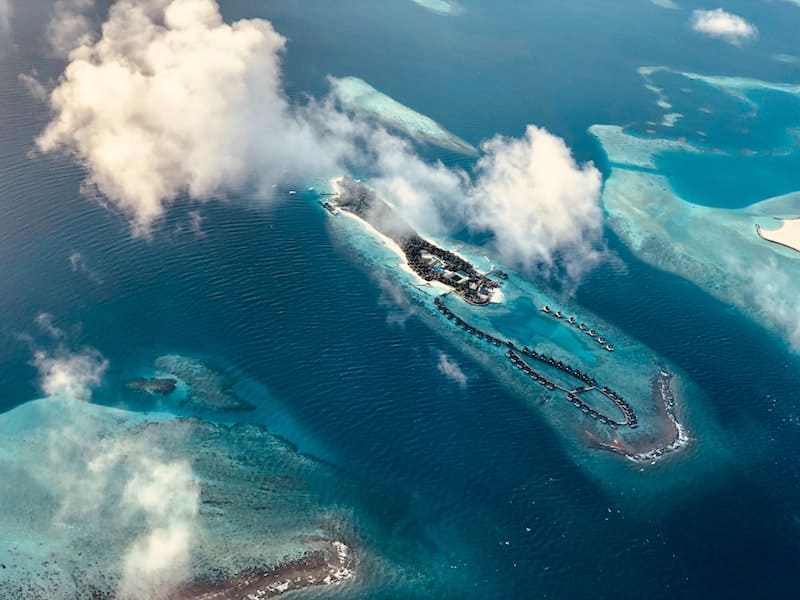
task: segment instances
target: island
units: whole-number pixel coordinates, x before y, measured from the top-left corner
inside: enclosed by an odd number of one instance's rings
[[[549,298],[533,286],[494,267],[484,274],[461,252],[456,252],[424,238],[369,186],[347,176],[332,181],[335,192],[326,194],[320,203],[336,223],[343,222],[343,229],[355,235],[358,230],[346,222],[360,223],[369,235],[401,258],[396,275],[411,284],[407,289],[441,316],[450,328],[455,327],[473,341],[465,349],[493,357],[494,366],[505,367],[530,395],[530,384],[541,389],[532,395],[548,406],[564,406],[570,409],[554,409],[554,415],[571,414],[583,428],[583,439],[589,446],[619,454],[637,463],[651,463],[688,445],[689,437],[679,420],[678,407],[673,391],[673,375],[660,358],[636,341],[619,339],[623,335],[579,312],[546,303],[531,312],[531,298]],[[373,251],[365,242],[359,254],[368,258]],[[384,258],[374,258],[376,265],[394,266]],[[507,302],[504,298],[507,291],[511,294]]]
[[[334,202],[337,207],[351,212],[360,218],[372,224],[380,231],[395,242],[402,250],[410,268],[427,282],[436,281],[446,286],[473,305],[488,305],[500,283],[481,273],[467,260],[422,238],[383,201],[371,188],[349,177],[343,177],[336,182],[337,192]],[[326,202],[322,204],[331,212],[332,203]],[[505,273],[492,271],[496,275],[502,279]]]
[[[306,551],[296,558],[286,558],[277,565],[248,569],[231,577],[217,579],[201,578],[193,582],[174,596],[175,600],[240,600],[244,598],[255,600],[264,600],[276,597],[288,592],[314,587],[333,585],[343,582],[353,577],[355,564],[354,556],[350,548],[342,542],[318,536],[306,537],[303,542],[314,545],[315,549]]]

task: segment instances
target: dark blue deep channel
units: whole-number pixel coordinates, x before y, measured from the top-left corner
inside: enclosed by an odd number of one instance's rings
[[[120,379],[171,351],[203,357],[242,380],[241,393],[259,409],[242,419],[257,421],[363,483],[365,509],[373,514],[386,545],[401,537],[433,550],[449,591],[418,589],[418,598],[794,598],[800,588],[800,413],[797,390],[800,363],[781,341],[744,316],[684,281],[641,264],[609,231],[607,237],[615,260],[592,273],[577,292],[577,300],[677,365],[697,388],[687,399],[700,404],[724,435],[694,443],[727,443],[704,456],[727,456],[717,464],[690,454],[647,469],[577,447],[537,410],[412,311],[399,305],[372,274],[328,235],[325,212],[310,198],[298,196],[267,204],[256,198],[230,198],[201,206],[203,235],[191,232],[189,211],[199,207],[181,199],[150,240],[132,238],[122,217],[79,195],[82,172],[68,160],[26,156],[48,115],[35,106],[16,77],[35,62],[23,51],[3,61],[0,73],[0,344],[0,411],[40,396],[25,334],[35,334],[34,319],[43,311],[70,334],[71,344],[97,347],[110,362],[111,372],[95,401],[137,409],[150,409],[122,391]],[[600,105],[592,116],[568,102],[570,124],[561,123],[561,134],[574,139],[584,157],[592,158],[592,142],[582,133],[587,126],[622,113],[617,100]],[[324,9],[314,2],[307,16],[275,3],[232,2],[230,10],[269,16],[272,10],[291,32]],[[289,59],[291,80],[312,89],[332,67],[329,63],[299,66]],[[469,378],[464,388],[443,377],[435,365],[442,351],[459,363]],[[446,121],[445,101],[422,88],[419,107]],[[457,131],[471,141],[513,124],[494,125],[490,119]],[[402,19],[431,18],[411,3],[391,3]],[[362,3],[344,2],[343,16],[365,11],[372,27],[379,17]],[[336,75],[348,74],[346,61],[358,52],[343,44]],[[555,107],[547,104],[540,118],[558,131]],[[79,251],[89,271],[72,271],[69,256]],[[312,52],[311,34],[296,42],[303,57]],[[461,42],[477,24],[467,20],[466,31],[444,31]],[[666,48],[654,41],[650,58],[666,60]],[[622,77],[633,93],[639,85],[635,72]],[[513,127],[538,117],[518,112]],[[510,82],[526,69],[517,65],[505,76]],[[520,62],[533,60],[518,48]],[[357,75],[382,69],[372,64]],[[516,49],[503,47],[503,61]],[[581,85],[595,84],[585,73]],[[403,100],[413,104],[414,89]]]

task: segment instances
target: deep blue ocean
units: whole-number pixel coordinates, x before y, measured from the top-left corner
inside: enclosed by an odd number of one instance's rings
[[[369,270],[330,239],[325,212],[308,196],[266,206],[256,198],[231,198],[202,205],[203,234],[197,237],[188,227],[191,202],[179,201],[150,240],[132,238],[123,217],[80,195],[81,170],[66,158],[28,156],[48,111],[33,101],[16,76],[35,68],[42,77],[57,76],[64,64],[41,57],[40,0],[18,8],[16,49],[0,59],[0,409],[6,410],[40,395],[28,347],[19,336],[35,333],[34,318],[47,311],[75,342],[100,349],[113,369],[95,401],[137,408],[121,391],[120,378],[170,351],[203,357],[240,378],[239,391],[259,409],[241,418],[259,422],[363,483],[368,502],[387,537],[405,535],[435,549],[443,571],[455,571],[452,598],[796,598],[800,587],[800,410],[797,391],[800,361],[777,336],[685,281],[643,265],[607,230],[606,239],[617,260],[598,267],[577,290],[576,300],[678,366],[699,390],[687,397],[713,418],[725,435],[697,445],[726,440],[726,460],[710,464],[691,455],[643,471],[622,461],[596,460],[589,449],[577,453],[549,421],[423,318],[392,319],[398,310]],[[354,75],[437,121],[474,145],[496,133],[519,136],[528,122],[544,126],[567,140],[580,160],[593,160],[605,170],[603,152],[585,130],[594,123],[629,124],[661,118],[636,69],[643,65],[668,65],[676,70],[800,81],[798,67],[769,58],[795,49],[800,10],[788,3],[725,2],[726,7],[758,20],[762,40],[746,50],[694,36],[686,24],[688,12],[663,10],[644,0],[462,2],[466,13],[449,19],[434,15],[406,0],[225,0],[225,18],[266,17],[289,39],[285,83],[291,97],[325,92],[327,75]],[[741,193],[731,208],[800,187],[796,158],[773,178],[730,161],[700,166],[720,175],[712,181],[686,183],[692,194],[704,196],[703,185],[736,186]],[[441,351],[457,360],[469,378],[463,389],[441,376],[435,363]],[[73,271],[68,257],[80,251],[88,272]],[[742,170],[750,178],[740,183],[720,174]]]

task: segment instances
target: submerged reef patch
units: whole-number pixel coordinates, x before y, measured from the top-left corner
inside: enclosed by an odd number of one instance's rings
[[[358,574],[359,539],[352,524],[352,485],[330,467],[297,453],[290,445],[255,425],[220,426],[191,419],[176,419],[163,415],[141,415],[72,400],[45,399],[27,403],[0,417],[0,475],[5,483],[0,493],[2,531],[0,597],[27,600],[142,598],[270,598],[293,589],[339,584],[352,579]]]
[[[175,354],[162,356],[156,359],[155,366],[159,371],[173,376],[184,382],[189,388],[184,404],[188,408],[212,411],[234,411],[253,410],[254,406],[250,404],[235,394],[231,389],[234,383],[233,379],[227,375],[218,371],[201,360],[194,358]],[[170,379],[157,377],[149,380],[135,380],[126,385],[135,389],[145,389],[150,392],[152,388],[160,389],[158,382]]]
[[[332,79],[332,89],[337,99],[346,110],[368,116],[411,137],[418,141],[470,156],[475,156],[479,153],[474,146],[447,130],[434,120],[397,101],[376,89],[365,81],[356,77],[347,77],[339,79]]]
[[[130,412],[59,396],[25,403],[0,416],[0,530],[4,533],[0,549],[0,598],[19,600],[231,600],[293,597],[302,590],[321,595],[324,588],[336,587],[336,598],[446,597],[444,590],[460,589],[458,579],[436,560],[427,538],[415,536],[405,524],[400,534],[394,524],[407,507],[394,492],[376,490],[331,465],[297,451],[292,444],[256,425],[222,425],[160,413]],[[372,512],[379,505],[390,514]]]
[[[165,378],[153,377],[151,378],[136,378],[125,383],[126,387],[131,390],[145,392],[149,394],[169,395],[175,391],[177,387],[177,380],[172,378]]]
[[[693,127],[702,119],[707,123],[703,131],[676,131],[677,138],[649,136],[616,126],[596,125],[589,128],[607,154],[611,172],[604,186],[603,201],[612,229],[638,257],[653,266],[688,279],[720,300],[738,307],[755,320],[781,335],[795,350],[800,350],[800,307],[795,300],[800,294],[800,279],[789,275],[798,269],[800,242],[800,191],[781,192],[794,187],[799,154],[796,113],[789,110],[800,97],[800,86],[731,77],[713,77],[673,71],[662,66],[639,69],[649,88],[656,90],[662,100],[667,97],[663,89],[655,86],[655,77],[660,75],[679,85],[703,84],[681,101],[701,103]],[[718,132],[707,117],[715,111],[705,104],[716,98],[726,110],[738,115],[734,122],[720,120]],[[780,98],[788,104],[782,113],[761,108],[761,96],[769,94],[772,105],[782,106]],[[739,169],[734,173],[713,173],[703,170],[704,165],[713,169]],[[758,193],[768,189],[780,195],[759,198]],[[747,139],[751,148],[736,147]],[[687,192],[685,182],[690,182],[692,193]],[[706,143],[714,138],[716,147]],[[779,220],[779,229],[770,225]]]

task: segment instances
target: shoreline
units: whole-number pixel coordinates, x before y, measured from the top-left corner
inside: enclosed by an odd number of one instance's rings
[[[364,228],[399,258],[398,265],[401,269],[414,277],[416,281],[413,285],[429,287],[434,290],[437,295],[444,292],[456,292],[455,288],[435,279],[427,280],[412,268],[406,253],[398,242],[379,230],[366,219],[345,207],[337,205],[339,210],[336,216],[344,215],[352,219]],[[342,191],[341,186],[344,176],[340,176],[329,180],[329,185],[333,188],[333,193],[327,195],[329,200],[338,201],[341,197]],[[501,303],[503,297],[498,287],[494,289],[493,293],[488,303]],[[472,264],[467,258],[452,250],[447,250],[466,263]],[[435,242],[427,242],[435,246]],[[500,297],[495,299],[495,294]],[[422,240],[428,240],[419,236]]]
[[[637,464],[646,463],[654,464],[665,457],[683,449],[689,445],[690,439],[683,424],[678,419],[676,413],[677,405],[672,388],[673,375],[662,367],[652,380],[653,397],[657,395],[659,400],[656,404],[659,410],[656,416],[665,427],[665,436],[660,439],[654,439],[651,450],[643,451],[636,448],[634,444],[615,438],[612,442],[608,442],[587,431],[586,436],[589,442],[598,448],[620,455]]]

